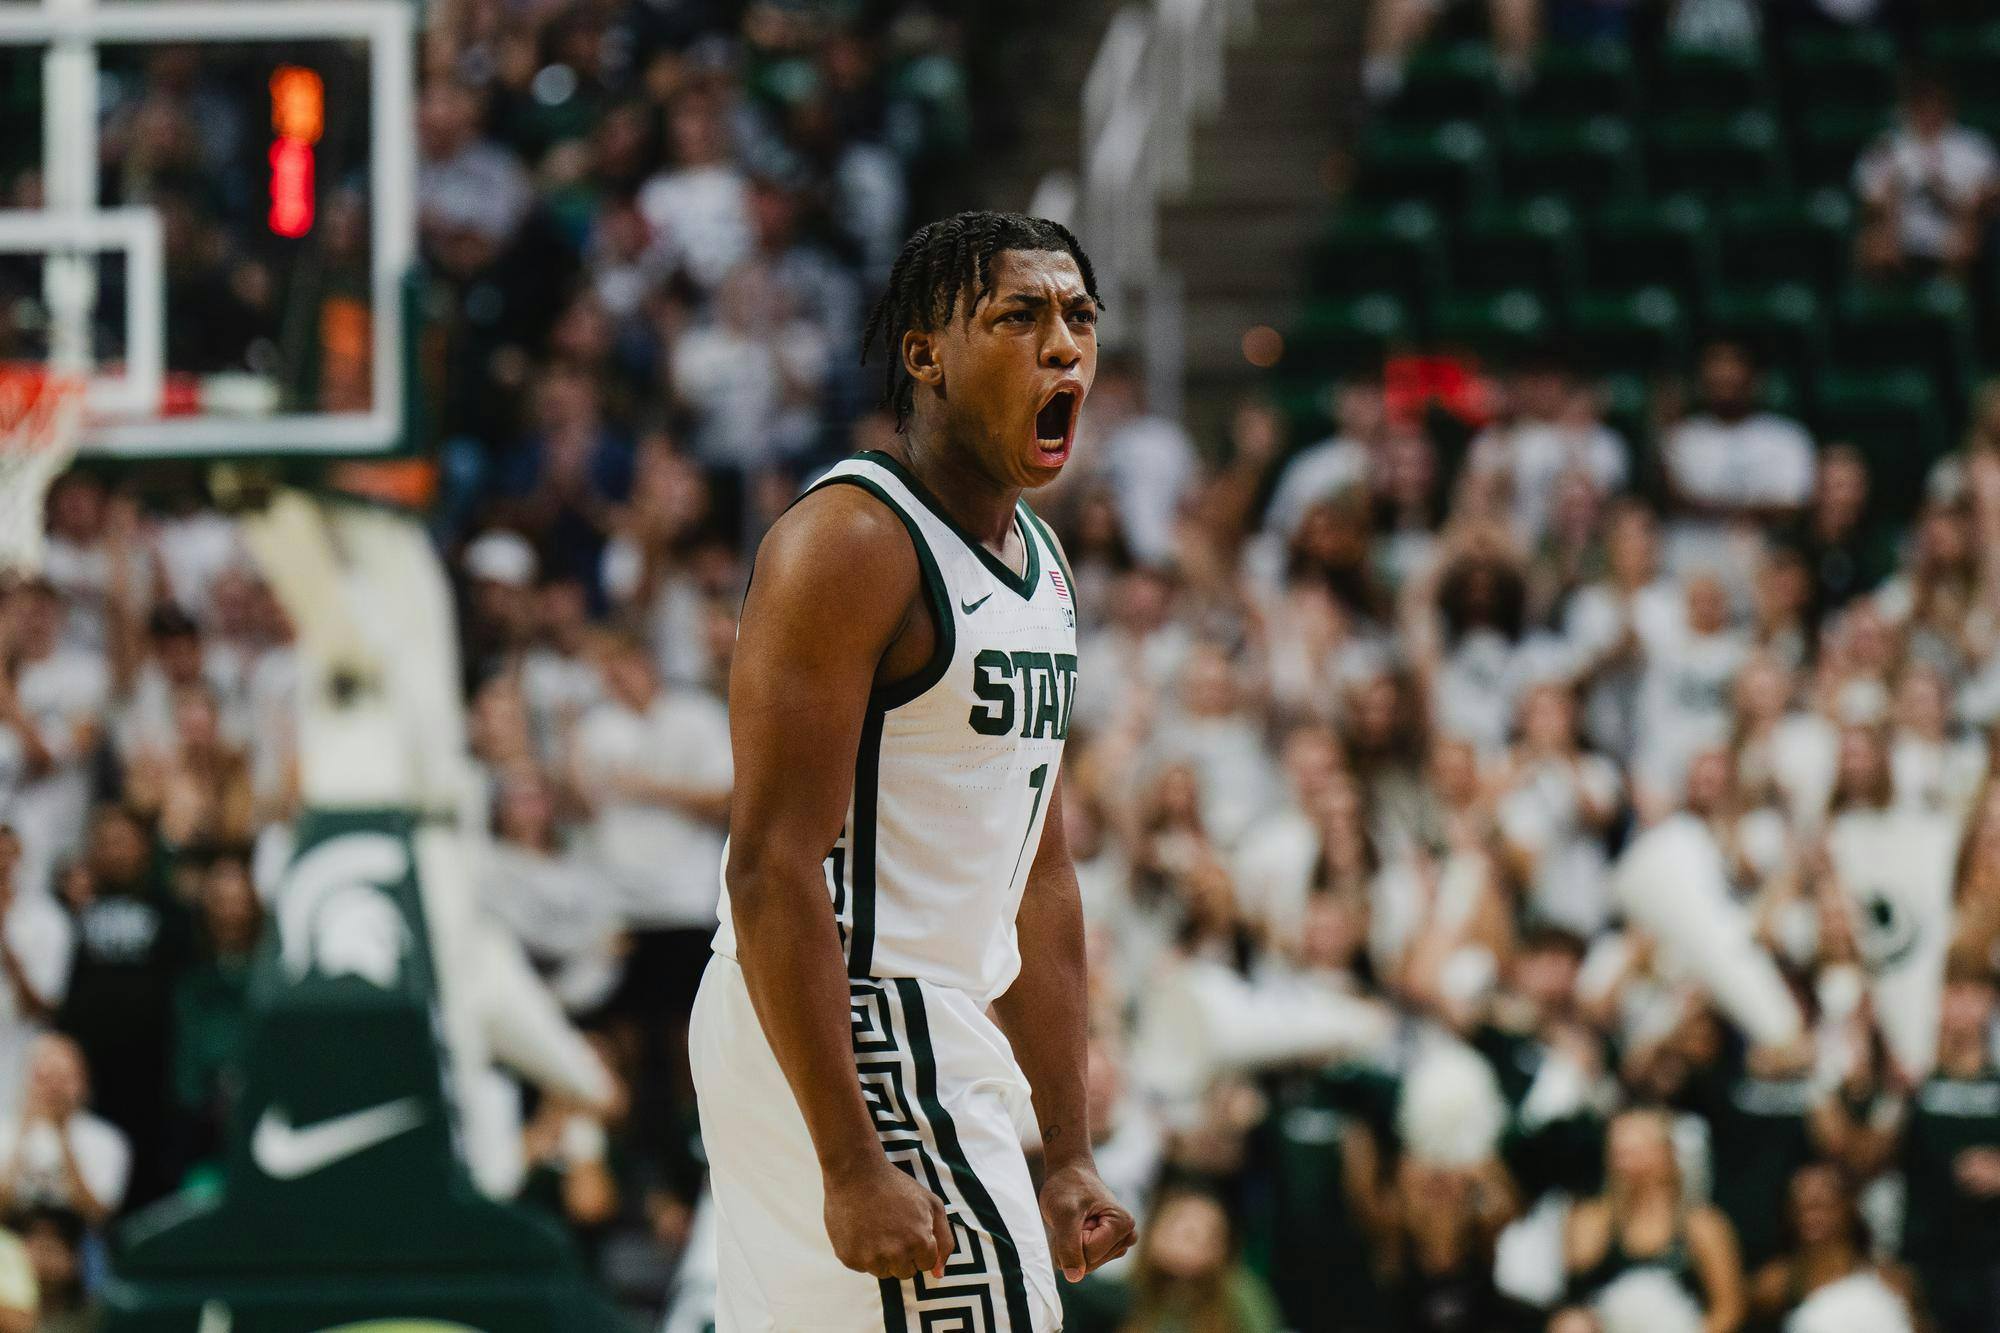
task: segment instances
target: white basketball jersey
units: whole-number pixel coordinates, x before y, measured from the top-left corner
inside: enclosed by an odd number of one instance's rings
[[[852,977],[914,977],[965,991],[985,1004],[1006,991],[1020,968],[1015,918],[1055,787],[1077,678],[1075,615],[1068,575],[1051,533],[1023,502],[1014,519],[1026,560],[1018,574],[968,535],[900,461],[871,450],[838,463],[813,488],[849,484],[867,490],[896,513],[912,536],[938,637],[932,660],[914,678],[876,691],[870,698],[855,766],[853,793],[843,834],[827,856],[827,881]],[[725,878],[715,951],[733,959],[737,952]]]

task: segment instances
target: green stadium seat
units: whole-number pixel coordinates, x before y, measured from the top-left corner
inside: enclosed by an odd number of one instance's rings
[[[1908,370],[1927,375],[1939,403],[1950,410],[1961,406],[1968,397],[1977,367],[1971,303],[1963,289],[1950,280],[1942,279],[1907,287],[1855,286],[1844,293],[1836,306],[1832,342],[1833,364],[1838,370],[1879,373]]]
[[[1525,120],[1581,119],[1603,115],[1630,119],[1638,113],[1640,80],[1628,44],[1608,40],[1550,45],[1541,53],[1530,81],[1512,97],[1511,110],[1516,117]]]
[[[1796,282],[1741,288],[1725,288],[1712,304],[1703,328],[1704,338],[1728,337],[1745,343],[1769,371],[1782,375],[1798,386],[1812,386],[1829,363],[1823,304],[1813,288]]]
[[[1887,106],[1838,106],[1807,111],[1802,120],[1798,137],[1796,162],[1801,180],[1807,185],[1846,188],[1852,181],[1856,164],[1864,152],[1892,125],[1893,114]]]
[[[1794,106],[1816,111],[1838,107],[1859,108],[1878,111],[1893,104],[1897,89],[1898,50],[1893,35],[1878,28],[1810,30],[1796,34],[1787,45],[1785,65],[1787,92]]]
[[[1754,50],[1723,48],[1670,48],[1662,54],[1651,82],[1652,109],[1660,114],[1715,113],[1770,109],[1773,102],[1771,80],[1761,53]]]
[[[1935,461],[1948,446],[1945,419],[1929,377],[1918,371],[1894,371],[1874,374],[1830,373],[1819,381],[1815,417],[1820,439],[1827,443],[1844,442],[1858,446],[1869,464],[1872,491],[1887,512],[1908,513],[1921,496],[1926,476]]]
[[[1962,100],[1958,108],[1959,117],[1967,126],[2000,140],[2000,84],[1996,84]]]
[[[1649,481],[1649,468],[1637,465],[1651,454],[1653,425],[1652,394],[1653,381],[1647,376],[1627,369],[1598,377],[1596,383],[1605,423],[1625,438],[1631,451],[1635,484],[1643,488]]]
[[[1658,203],[1614,203],[1598,211],[1585,232],[1585,274],[1588,290],[1603,294],[1628,294],[1651,288],[1663,288],[1677,295],[1684,307],[1704,306],[1719,286],[1719,261],[1711,211],[1701,199],[1680,196]]]
[[[1415,53],[1406,65],[1402,87],[1379,113],[1392,123],[1412,128],[1432,128],[1457,119],[1490,124],[1501,107],[1500,84],[1491,45],[1483,42],[1461,42],[1428,47]]]
[[[1335,298],[1310,304],[1287,338],[1280,372],[1290,379],[1338,379],[1376,372],[1390,348],[1411,341],[1415,328],[1406,304],[1394,297],[1378,293],[1349,299]]]
[[[1922,41],[1926,60],[1942,71],[1961,96],[1969,99],[1988,95],[2000,85],[2000,18],[1979,23],[1956,25],[1929,25]]]
[[[1436,341],[1446,348],[1463,350],[1503,362],[1517,358],[1546,345],[1553,330],[1553,313],[1545,300],[1531,290],[1521,289],[1494,293],[1450,296],[1443,302],[1434,330]]]
[[[1278,376],[1272,390],[1273,402],[1287,423],[1289,439],[1315,442],[1334,432],[1333,399],[1336,382],[1330,379],[1300,376]]]
[[[1763,410],[1787,417],[1800,418],[1804,416],[1806,399],[1800,384],[1792,375],[1783,371],[1766,370],[1760,379],[1759,404]]]
[[[1343,212],[1313,248],[1309,270],[1312,295],[1356,297],[1384,291],[1397,295],[1412,311],[1430,311],[1444,290],[1446,267],[1442,226],[1434,209],[1418,201],[1407,201],[1380,210],[1350,209]]]
[[[1508,197],[1519,200],[1557,196],[1576,206],[1612,199],[1637,197],[1643,186],[1631,123],[1615,116],[1596,116],[1583,119],[1525,122],[1515,126],[1506,139],[1501,177]]]
[[[1821,291],[1834,288],[1852,268],[1853,199],[1843,190],[1828,188],[1798,200],[1783,197],[1743,199],[1720,208],[1715,233],[1719,240],[1720,270],[1724,284],[1735,286],[1802,284]]]
[[[1580,289],[1581,267],[1577,227],[1571,208],[1556,198],[1541,198],[1519,206],[1501,206],[1480,211],[1468,219],[1453,246],[1451,268],[1454,291],[1464,294],[1520,289],[1534,291],[1553,309],[1568,303]]]
[[[1414,198],[1453,215],[1493,198],[1492,157],[1489,136],[1477,125],[1467,121],[1452,121],[1436,127],[1410,129],[1389,125],[1372,126],[1362,141],[1356,194],[1364,200],[1384,203]]]
[[[1755,110],[1726,114],[1699,112],[1662,118],[1650,124],[1648,166],[1653,188],[1663,193],[1686,192],[1714,200],[1784,191],[1790,183],[1778,120],[1767,111]]]
[[[1607,373],[1620,371],[1663,372],[1685,363],[1689,348],[1687,313],[1678,297],[1665,287],[1650,287],[1630,293],[1585,295],[1575,302],[1568,317],[1570,339],[1582,367],[1589,372]]]

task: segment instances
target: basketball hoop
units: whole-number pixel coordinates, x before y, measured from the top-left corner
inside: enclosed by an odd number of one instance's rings
[[[83,415],[85,382],[79,377],[61,374],[40,363],[0,363],[0,573],[33,574],[41,569],[44,545],[44,500],[50,484],[76,454]]]

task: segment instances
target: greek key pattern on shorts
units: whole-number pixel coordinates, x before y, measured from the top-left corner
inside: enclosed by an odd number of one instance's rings
[[[920,1181],[944,1202],[954,1235],[954,1249],[941,1280],[925,1273],[907,1282],[881,1280],[886,1333],[1031,1333],[1018,1253],[999,1213],[959,1147],[955,1128],[937,1096],[937,1074],[921,994],[914,980],[853,980],[851,984],[852,1035],[858,1073],[868,1110],[890,1161]]]

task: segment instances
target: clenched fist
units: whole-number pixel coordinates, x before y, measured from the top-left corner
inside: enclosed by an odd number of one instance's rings
[[[846,1267],[879,1278],[908,1279],[924,1271],[940,1278],[955,1244],[943,1204],[933,1193],[882,1156],[850,1175],[825,1178],[824,1221],[835,1255]]]

